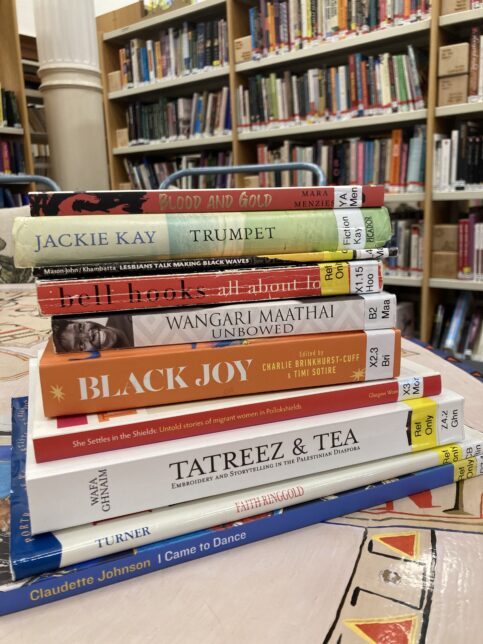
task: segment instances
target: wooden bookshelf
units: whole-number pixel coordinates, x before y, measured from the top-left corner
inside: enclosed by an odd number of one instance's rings
[[[1,7],[0,32],[0,41],[2,45],[2,54],[0,58],[0,84],[5,89],[14,91],[18,105],[22,127],[18,128],[8,127],[0,127],[0,137],[4,139],[15,138],[15,140],[22,139],[26,173],[32,174],[33,168],[26,97],[23,79],[20,44],[17,21],[15,0],[2,0]]]
[[[151,38],[162,29],[180,25],[183,21],[226,16],[228,25],[229,63],[228,67],[148,84],[136,88],[104,93],[108,138],[111,182],[113,189],[128,180],[122,161],[125,156],[159,154],[167,158],[188,151],[219,148],[232,149],[234,164],[256,163],[256,143],[296,137],[299,141],[348,136],[358,133],[387,132],[394,128],[425,124],[427,140],[425,164],[426,174],[424,193],[387,193],[385,201],[390,208],[403,204],[422,207],[424,226],[424,268],[422,277],[391,276],[384,279],[389,289],[410,289],[421,301],[420,335],[423,340],[429,340],[435,308],[446,289],[470,288],[481,291],[481,283],[468,281],[462,286],[459,280],[433,280],[430,275],[431,249],[431,230],[433,225],[444,221],[449,205],[443,202],[483,199],[483,191],[464,191],[456,193],[434,193],[432,189],[433,133],[447,131],[453,118],[483,118],[483,102],[437,108],[437,70],[439,46],[455,40],[475,22],[483,22],[483,8],[440,17],[440,0],[433,0],[431,16],[420,21],[333,40],[300,50],[235,64],[234,39],[250,34],[248,14],[250,3],[246,0],[203,0],[198,3],[159,15],[130,21],[113,29],[103,28],[100,37],[101,57],[105,87],[108,73],[119,69],[118,48],[134,37]],[[428,92],[425,109],[415,111],[288,126],[238,133],[236,110],[236,91],[240,84],[245,84],[249,75],[289,69],[302,70],[331,61],[344,61],[348,54],[355,52],[372,53],[383,51],[400,51],[409,41],[428,50]],[[231,134],[215,137],[162,142],[145,145],[116,147],[115,130],[126,127],[124,112],[125,101],[135,96],[136,100],[163,94],[172,96],[189,94],[197,84],[203,87],[207,81],[219,87],[226,82],[230,86],[233,130]],[[235,179],[238,186],[243,186],[243,177],[239,175]]]

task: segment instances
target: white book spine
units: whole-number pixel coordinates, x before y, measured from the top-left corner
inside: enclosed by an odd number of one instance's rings
[[[98,329],[100,337],[108,329],[128,329],[133,338],[133,343],[124,344],[124,348],[252,338],[257,337],[284,336],[347,331],[394,328],[396,320],[396,300],[393,294],[381,292],[373,294],[304,300],[289,300],[230,304],[223,306],[215,306],[161,310],[151,313],[140,313],[133,315],[121,313],[111,316],[77,316],[71,319],[62,317],[60,326],[53,322],[53,337],[62,352],[62,339],[66,332],[65,324],[72,323],[72,333],[80,333],[73,328],[92,334],[93,328]]]
[[[241,520],[265,512],[270,512],[355,488],[368,486],[390,478],[398,477],[442,464],[454,463],[455,467],[463,459],[476,458],[476,472],[483,475],[483,440],[476,437],[461,444],[380,460],[370,464],[357,465],[336,471],[296,478],[239,492],[230,493],[98,523],[85,525],[56,532],[55,536],[61,547],[61,567],[72,565],[102,556],[115,554],[128,548],[137,548],[143,545],[223,524]]]
[[[440,177],[439,182],[440,190],[448,191],[450,187],[450,172],[451,150],[451,139],[446,138],[442,140],[441,149]]]
[[[426,398],[376,407],[326,414],[144,446],[40,464],[35,464],[31,437],[27,452],[26,485],[30,508],[32,534],[51,531],[239,490],[421,450],[463,440],[463,397],[448,391],[431,399]]]
[[[451,131],[451,141],[450,164],[450,178],[449,182],[451,190],[455,188],[457,173],[458,156],[459,136],[459,131],[455,129]]]

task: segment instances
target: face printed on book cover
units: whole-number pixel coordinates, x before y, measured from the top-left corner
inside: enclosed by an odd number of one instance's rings
[[[132,334],[132,323],[129,316],[115,320],[108,318],[105,324],[91,320],[63,319],[61,322],[57,321],[54,325],[54,340],[57,350],[63,352],[81,352],[98,351],[113,348],[125,348],[133,345],[129,338]]]

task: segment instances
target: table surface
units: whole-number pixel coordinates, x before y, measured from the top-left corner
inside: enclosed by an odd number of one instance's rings
[[[427,641],[432,643],[483,642],[482,592],[483,588],[483,476],[250,545],[191,562],[37,608],[3,617],[0,623],[0,644],[75,642],[102,643],[114,641],[183,643],[194,641],[212,644],[265,642],[277,644],[382,642],[392,644]],[[50,321],[38,316],[34,291],[26,286],[0,287],[0,442],[9,442],[11,396],[26,395],[28,362],[45,340]],[[466,395],[465,416],[467,424],[483,431],[483,385],[469,374],[412,342],[403,340],[403,351],[410,358],[442,372],[445,386]],[[379,537],[404,534],[416,544],[414,554],[388,547]],[[363,625],[364,636],[355,624]]]

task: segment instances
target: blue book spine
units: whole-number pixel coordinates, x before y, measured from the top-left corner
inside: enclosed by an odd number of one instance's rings
[[[122,553],[93,560],[51,574],[42,572],[57,567],[60,560],[59,544],[53,535],[31,536],[25,492],[23,500],[17,483],[12,507],[11,564],[17,576],[38,575],[25,582],[14,582],[1,587],[0,615],[6,614],[96,589],[127,579],[284,533],[385,503],[392,500],[454,482],[454,466],[449,463],[364,488],[355,489],[335,496],[308,502],[272,512],[246,522],[231,523],[155,543]],[[24,475],[27,426],[27,397],[13,400],[13,444],[12,478],[14,482]]]
[[[471,292],[467,291],[460,294],[451,320],[443,348],[449,351],[455,351],[457,347],[462,328],[470,305],[472,300],[472,296]]]
[[[149,81],[149,69],[147,47],[141,47],[140,50],[141,61],[142,79],[145,83]]]
[[[356,53],[355,56],[356,87],[357,101],[358,102],[357,109],[357,115],[360,116],[364,115],[363,97],[362,84],[362,76],[361,72],[362,56],[360,53]]]

